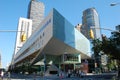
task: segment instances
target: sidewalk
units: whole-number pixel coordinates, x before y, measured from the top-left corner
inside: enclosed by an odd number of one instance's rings
[[[80,78],[80,77],[71,76],[70,78],[64,77],[63,78],[58,76],[51,76],[43,77],[39,76],[35,75],[37,76],[33,75],[29,75],[17,74],[13,74],[15,73],[11,74],[11,75],[10,79],[8,79],[7,75],[6,78],[5,76],[3,80],[112,80],[112,76],[113,78],[115,74],[110,73],[104,74],[90,74],[84,75],[84,76]]]

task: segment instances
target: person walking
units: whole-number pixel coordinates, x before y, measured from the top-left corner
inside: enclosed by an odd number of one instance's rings
[[[3,80],[4,72],[5,71],[1,71],[1,79]]]
[[[68,73],[68,78],[70,78],[71,74],[71,70],[69,68]]]
[[[81,77],[81,70],[78,71],[78,76]]]
[[[10,80],[11,75],[9,71],[8,73],[8,79],[6,80]]]
[[[63,76],[62,72],[61,74],[60,72],[60,80],[62,80]]]

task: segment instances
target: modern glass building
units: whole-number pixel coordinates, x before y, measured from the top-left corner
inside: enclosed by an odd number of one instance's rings
[[[89,34],[90,30],[91,29],[92,29],[94,34],[94,38],[98,38],[96,39],[100,38],[101,40],[101,30],[98,28],[100,28],[99,17],[97,12],[95,8],[89,8],[83,11],[82,24],[82,30],[81,31],[89,40],[90,38]]]
[[[34,32],[38,26],[44,18],[44,4],[43,3],[36,0],[31,0],[29,5],[28,12],[28,19],[31,19],[33,23],[32,28],[32,32]]]
[[[41,70],[39,71],[44,71],[46,70],[45,65],[48,69],[49,65],[53,64],[57,66],[60,70],[64,71],[68,71],[68,69],[72,69],[73,70],[79,68],[80,68],[81,60],[83,59],[87,59],[91,58],[90,51],[90,43],[88,39],[83,35],[67,20],[55,9],[53,9],[49,14],[40,24],[37,29],[30,37],[25,43],[21,49],[17,52],[14,58],[14,60],[13,65],[15,70],[19,70],[26,71],[26,70],[23,69],[22,66],[26,67],[25,69],[29,66],[31,66],[28,68],[31,68],[36,65],[38,65],[38,67],[37,68]],[[29,70],[33,70],[35,69],[31,69]]]
[[[83,34],[84,35],[91,41],[90,32],[91,29],[93,31],[94,39],[100,39],[101,41],[101,32],[99,20],[99,16],[95,8],[89,8],[83,11],[82,22],[82,26],[81,31]],[[101,62],[103,62],[102,58],[101,60],[101,55],[95,55],[94,53],[94,57],[93,62],[92,59],[91,60],[92,62],[90,62],[94,65],[95,62],[95,66],[93,66],[91,67],[91,71],[96,71],[96,67],[97,69],[98,67],[100,71],[101,67],[100,69],[101,65]],[[91,47],[92,49],[93,45],[91,42]],[[96,66],[97,63],[97,67]]]

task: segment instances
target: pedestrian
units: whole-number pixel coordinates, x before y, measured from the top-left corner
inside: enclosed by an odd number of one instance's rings
[[[77,77],[79,77],[79,71],[77,69],[76,72]]]
[[[4,72],[5,71],[1,71],[1,79],[3,80]]]
[[[81,70],[78,71],[78,76],[81,77]]]
[[[60,75],[60,80],[63,78],[63,74],[61,72]]]
[[[8,80],[10,80],[10,72],[8,72]]]
[[[71,75],[71,71],[69,69],[68,71],[68,77],[72,76]]]
[[[36,73],[34,71],[33,75],[34,73],[33,77],[34,79],[32,80],[36,80]]]

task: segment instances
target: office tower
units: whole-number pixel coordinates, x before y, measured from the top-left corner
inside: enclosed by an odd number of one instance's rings
[[[18,50],[22,47],[26,40],[31,36],[32,30],[32,20],[24,18],[20,18],[19,21],[18,25],[18,29],[16,37],[16,41],[14,54],[16,54]]]
[[[44,4],[43,3],[36,0],[31,0],[29,5],[28,12],[28,19],[31,19],[32,21],[32,32],[34,32],[44,18]]]
[[[89,33],[91,29],[92,29],[92,30],[94,34],[94,38],[98,38],[96,39],[100,38],[101,40],[101,33],[99,21],[99,17],[97,11],[96,12],[95,8],[89,8],[83,11],[82,22],[81,32],[89,39],[90,39],[90,37]]]
[[[92,38],[96,39],[100,39],[101,41],[101,32],[100,28],[99,17],[97,12],[95,8],[89,8],[83,11],[82,21],[82,24],[81,31],[83,34],[84,35],[90,40],[92,39],[90,38],[94,39]],[[100,56],[101,57],[102,56],[98,55],[96,57],[94,53],[96,63],[94,64],[96,64],[95,67],[98,66],[96,67],[100,68],[101,60]],[[93,45],[91,42],[91,50],[93,46]]]

